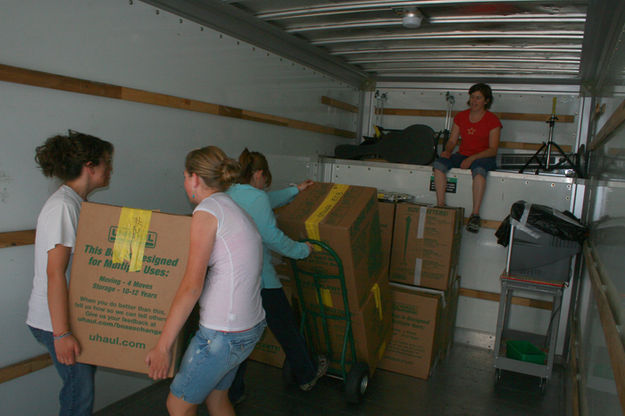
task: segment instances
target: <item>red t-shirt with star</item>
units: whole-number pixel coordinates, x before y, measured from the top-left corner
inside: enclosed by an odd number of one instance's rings
[[[460,129],[460,134],[461,140],[459,149],[459,153],[465,156],[471,156],[489,148],[489,134],[491,130],[498,127],[503,127],[497,116],[489,111],[485,112],[480,121],[473,123],[469,120],[470,108],[456,114],[454,118],[454,122]]]

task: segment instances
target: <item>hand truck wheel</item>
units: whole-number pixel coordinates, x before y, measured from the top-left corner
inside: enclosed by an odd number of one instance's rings
[[[356,404],[360,403],[367,389],[369,380],[369,368],[367,364],[358,361],[350,370],[347,375],[345,382],[345,390],[347,403]]]

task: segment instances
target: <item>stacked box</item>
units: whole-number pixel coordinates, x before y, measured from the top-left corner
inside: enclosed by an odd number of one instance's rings
[[[389,279],[394,282],[446,291],[454,280],[459,255],[463,218],[463,208],[445,208],[408,203],[400,203],[396,208]]]
[[[304,192],[300,193],[290,204],[277,210],[276,215],[279,228],[293,240],[312,239],[321,241],[335,251],[343,268],[345,291],[338,280],[330,280],[317,277],[321,275],[336,275],[338,271],[337,261],[324,250],[314,250],[308,258],[298,261],[298,267],[302,272],[297,275],[299,303],[305,311],[319,312],[323,309],[331,318],[344,317],[346,309],[351,315],[352,330],[355,342],[357,360],[367,363],[372,374],[383,353],[390,335],[391,310],[388,283],[388,276],[382,255],[379,211],[377,199],[377,190],[373,188],[325,183],[316,183]],[[346,320],[328,319],[328,333],[322,330],[321,319],[308,314],[308,327],[315,332],[310,334],[317,352],[330,354],[332,359],[338,360],[342,349],[346,326]],[[346,358],[349,362],[353,357],[350,351]],[[335,362],[330,368],[339,370]],[[326,348],[327,342],[331,347],[331,352]]]
[[[392,305],[388,281],[386,273],[382,273],[375,284],[371,287],[368,298],[359,311],[354,313],[350,313],[351,324],[356,354],[355,361],[348,342],[345,354],[346,371],[349,371],[353,362],[361,362],[368,363],[370,375],[374,373],[386,350],[391,334],[391,325]],[[330,368],[337,372],[340,372],[340,362],[345,341],[346,321],[341,319],[344,315],[344,308],[339,308],[336,303],[331,303],[332,307],[324,304],[331,298],[325,298],[321,301],[325,307],[325,313],[332,318],[326,320],[328,329],[327,336],[323,326],[321,318],[308,315],[307,320],[307,327],[314,331],[312,338],[316,352],[325,354],[331,359]],[[318,310],[319,303],[310,304],[304,299],[303,306],[309,310]]]
[[[447,353],[447,347],[451,341],[453,329],[452,322],[455,318],[454,310],[457,304],[458,296],[458,290],[452,290],[448,292],[402,285],[391,284],[391,294],[393,302],[392,325],[392,335],[384,356],[378,365],[379,368],[427,380],[438,360]],[[452,288],[460,287],[457,279]]]
[[[375,188],[361,187],[327,183],[315,183],[304,192],[300,193],[292,202],[276,211],[278,226],[284,233],[294,240],[311,239],[322,241],[334,250],[342,263],[350,312],[359,312],[362,306],[368,299],[370,290],[382,270],[382,264],[379,216]],[[309,257],[298,262],[298,267],[309,272],[330,275],[337,274],[338,269],[335,260],[324,250],[314,250]]]
[[[440,337],[439,356],[440,360],[444,359],[451,348],[454,338],[454,328],[455,328],[460,288],[460,276],[457,276],[452,285],[449,291],[446,292],[446,307],[442,309],[441,330],[442,332]]]
[[[390,264],[391,249],[396,206],[395,202],[379,201],[378,205],[380,221],[381,247],[383,269],[388,271]]]
[[[78,358],[78,362],[142,373],[148,373],[145,358],[149,350],[154,347],[162,330],[175,294],[185,271],[189,245],[190,217],[83,202],[72,264],[69,293],[70,323],[73,334],[80,343],[82,351]],[[180,355],[185,335],[183,330],[173,349],[174,359]],[[173,376],[175,369],[173,365],[168,376]]]

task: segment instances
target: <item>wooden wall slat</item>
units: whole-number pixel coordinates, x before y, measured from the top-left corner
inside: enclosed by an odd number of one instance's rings
[[[446,117],[446,110],[421,109],[383,108],[383,115],[408,116],[437,117]],[[551,114],[523,113],[497,112],[492,112],[503,120],[537,121],[546,122],[551,116]],[[557,115],[558,119],[558,122],[563,122],[570,123],[574,122],[575,117],[572,115]],[[460,111],[452,111],[452,117],[456,115]]]
[[[604,334],[610,358],[612,370],[617,392],[620,402],[622,411],[625,412],[625,347],[622,342],[614,315],[608,299],[603,289],[602,279],[596,266],[594,249],[588,241],[584,245],[584,258],[589,274],[592,288]]]
[[[536,151],[539,150],[543,143],[520,142],[500,141],[499,148],[526,150]],[[560,145],[560,146],[564,152],[569,153],[572,151],[572,146],[568,145]],[[439,144],[442,144],[443,140],[441,137],[439,140]]]
[[[501,221],[495,220],[489,220],[481,218],[481,227],[485,228],[494,229],[498,229],[501,224]],[[468,223],[469,217],[465,217],[464,219],[464,223],[465,225]]]
[[[326,96],[322,96],[321,98],[321,102],[326,105],[344,110],[350,112],[354,113],[358,113],[359,109],[358,107],[348,103],[338,100]]]
[[[0,384],[31,373],[49,366],[52,365],[52,360],[49,354],[47,353],[25,360],[15,364],[0,368]]]
[[[64,76],[5,65],[0,64],[0,81],[10,82],[27,85],[116,99],[204,113],[235,118],[298,129],[347,138],[356,138],[355,132],[335,128],[308,122],[216,104],[141,90]]]
[[[513,296],[511,302],[513,304],[547,310],[551,310],[553,307],[553,302],[534,299],[525,297]],[[462,296],[492,301],[499,302],[500,298],[500,294],[498,293],[472,289],[460,288],[459,294]]]
[[[499,147],[501,148],[538,151],[542,144],[542,143],[517,142],[516,142],[501,141]],[[560,145],[560,146],[564,152],[569,153],[572,151],[572,146],[568,145]]]
[[[29,245],[34,244],[35,238],[35,230],[21,230],[23,231],[7,232],[0,233],[0,248],[11,247],[16,246]]]
[[[600,130],[589,146],[590,150],[595,150],[609,139],[610,135],[625,121],[625,99],[617,108],[613,113],[608,120]]]

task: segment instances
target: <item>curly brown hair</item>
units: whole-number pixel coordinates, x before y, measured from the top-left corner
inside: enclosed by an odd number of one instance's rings
[[[85,164],[90,162],[94,165],[98,165],[102,162],[104,158],[109,157],[113,154],[114,148],[110,142],[101,139],[87,134],[77,132],[70,130],[68,135],[58,135],[50,137],[41,145],[36,148],[35,153],[35,160],[45,176],[50,177],[56,177],[64,181],[72,180],[79,177]]]

